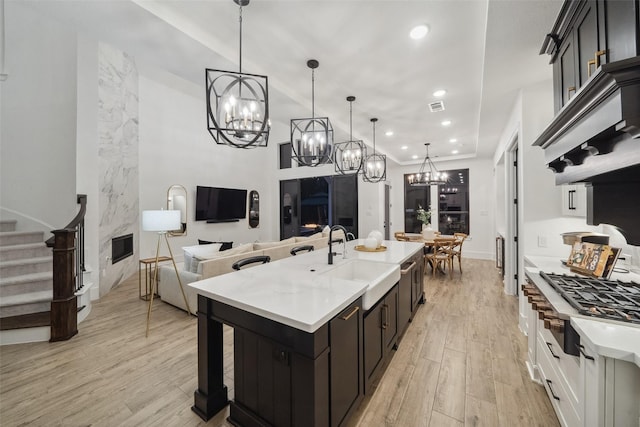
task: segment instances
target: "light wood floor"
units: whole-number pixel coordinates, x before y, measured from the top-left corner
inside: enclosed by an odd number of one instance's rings
[[[97,302],[88,318],[79,326],[79,335],[66,342],[15,345],[0,347],[0,426],[69,426],[199,426],[228,426],[225,410],[206,424],[190,410],[196,386],[196,319],[162,302],[154,304],[150,337],[145,339],[146,303],[138,300],[137,274]],[[543,388],[529,380],[525,367],[526,339],[517,329],[517,299],[503,294],[500,279],[491,261],[463,260],[464,274],[457,272],[452,277],[424,275],[427,303],[421,307],[374,393],[363,402],[347,427],[392,426],[556,426],[558,422]],[[231,330],[227,328],[225,338],[226,370],[232,398],[232,361]]]

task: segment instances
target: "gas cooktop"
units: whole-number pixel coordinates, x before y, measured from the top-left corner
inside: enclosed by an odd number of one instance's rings
[[[582,315],[633,323],[640,326],[640,284],[633,282],[625,282],[565,275],[551,274],[540,272],[541,276]]]

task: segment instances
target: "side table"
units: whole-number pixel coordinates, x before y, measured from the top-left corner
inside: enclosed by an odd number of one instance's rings
[[[150,297],[153,287],[153,266],[156,262],[156,258],[152,256],[152,258],[139,259],[139,298],[144,301],[148,301]],[[145,295],[142,294],[142,267],[144,264],[145,276]],[[161,256],[157,258],[158,264],[162,262],[171,261],[173,258],[166,256]],[[157,287],[156,289],[156,293],[154,293],[154,297],[157,297]]]

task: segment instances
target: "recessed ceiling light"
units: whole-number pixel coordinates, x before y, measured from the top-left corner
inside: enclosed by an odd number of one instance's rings
[[[384,135],[389,136],[393,136],[394,132],[390,130],[384,133],[386,134]]]
[[[441,97],[445,95],[447,93],[446,90],[442,89],[440,89],[433,92],[433,94],[434,97]]]
[[[414,155],[413,154],[412,159],[418,159],[418,155]]]
[[[419,25],[415,27],[411,30],[409,35],[412,39],[416,40],[424,38],[429,31],[429,27],[428,26],[423,24],[424,25]]]
[[[404,145],[400,147],[402,150],[407,150],[408,148],[408,146]]]
[[[456,138],[452,138],[448,141],[451,143],[456,143],[457,141],[457,139]]]
[[[450,153],[454,154],[458,154],[459,151],[457,150],[452,150],[452,152]]]
[[[452,124],[451,120],[445,120],[441,122],[442,127],[443,126],[448,126]]]

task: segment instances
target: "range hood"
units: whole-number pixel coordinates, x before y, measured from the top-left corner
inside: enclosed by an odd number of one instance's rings
[[[630,245],[640,245],[640,57],[636,57],[602,65],[579,90],[570,102],[559,111],[553,120],[536,140],[533,145],[544,148],[546,165],[555,172],[556,184],[587,182],[587,223],[594,225],[606,223],[618,226]]]

